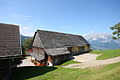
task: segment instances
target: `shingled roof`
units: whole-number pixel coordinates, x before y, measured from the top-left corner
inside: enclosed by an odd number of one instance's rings
[[[69,34],[57,32],[47,31],[41,30],[39,30],[37,31],[41,41],[44,47],[44,48],[48,49],[55,48],[62,48],[66,46],[66,47],[69,46],[67,47],[74,46],[80,46],[89,45],[89,44],[82,36],[78,35]]]
[[[47,54],[52,55],[53,55],[68,54],[69,52],[66,48],[66,47],[70,47],[81,46],[90,45],[82,36],[78,35],[69,34],[65,33],[56,32],[41,30],[37,30],[37,31],[34,36],[33,41],[34,41],[36,35],[38,35],[40,40],[39,39],[39,43],[35,43],[38,45],[36,46],[32,45],[35,47],[39,47],[44,48]]]
[[[50,49],[45,49],[46,53],[49,55],[55,56],[59,55],[70,54],[70,52],[66,49],[68,48],[54,48]]]
[[[14,56],[19,55],[20,55],[21,51],[20,50],[20,40],[19,35],[20,37],[19,32],[19,26],[15,25],[7,24],[0,23],[0,57]]]

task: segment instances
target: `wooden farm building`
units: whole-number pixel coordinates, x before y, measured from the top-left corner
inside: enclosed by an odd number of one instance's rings
[[[21,55],[20,46],[20,41],[19,34],[20,36],[19,31],[19,26],[15,25],[7,24],[0,23],[0,80],[9,80],[11,75],[11,69],[14,67],[20,62],[19,57]]]
[[[38,61],[36,62],[42,65],[51,66],[62,63],[63,62],[72,58],[74,56],[72,55],[77,55],[83,53],[89,52],[90,50],[90,45],[82,36],[78,35],[69,34],[56,32],[48,31],[41,30],[37,30],[37,32],[35,32],[35,33],[32,44],[33,53],[29,54],[32,56],[32,60]]]

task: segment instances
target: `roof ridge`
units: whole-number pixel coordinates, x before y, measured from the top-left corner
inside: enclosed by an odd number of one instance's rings
[[[4,23],[0,23],[0,25],[7,25],[14,26],[18,26],[19,28],[19,24],[10,24],[6,23],[8,24]]]
[[[37,32],[40,31],[49,32],[62,34],[71,35],[77,36],[81,36],[81,35],[68,33],[60,32],[55,31],[43,30],[37,30]]]

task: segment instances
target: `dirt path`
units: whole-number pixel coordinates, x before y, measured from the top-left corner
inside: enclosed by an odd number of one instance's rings
[[[85,54],[80,55],[76,56],[72,56],[75,58],[72,60],[79,62],[84,62],[96,60],[96,57],[100,56],[97,54],[93,54],[87,53]]]
[[[18,65],[18,67],[27,66],[35,66],[31,61],[31,57],[26,57],[26,59],[22,60],[22,64]]]
[[[74,61],[82,62],[83,63],[75,64],[71,64],[63,67],[70,68],[80,68],[85,69],[86,68],[99,66],[108,64],[112,64],[115,63],[120,62],[120,56],[118,57],[108,59],[102,60],[96,60],[96,57],[99,56],[99,55],[87,53],[88,54],[85,54],[73,57],[75,58]],[[89,57],[90,57],[90,58],[89,59]]]

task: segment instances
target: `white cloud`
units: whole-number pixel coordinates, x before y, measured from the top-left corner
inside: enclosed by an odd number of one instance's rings
[[[89,32],[91,33],[82,34],[83,37],[87,36],[87,35],[95,33],[95,31],[93,30],[91,31]]]
[[[83,37],[88,35],[89,34],[84,34],[82,35]]]
[[[44,29],[45,26],[36,26],[31,24],[33,23],[30,24],[26,26],[20,25],[20,34],[27,36],[34,36],[35,31],[39,29],[41,30],[45,30],[45,27]]]
[[[31,27],[20,26],[20,34],[27,36],[33,36],[34,34],[34,32],[31,28]]]

